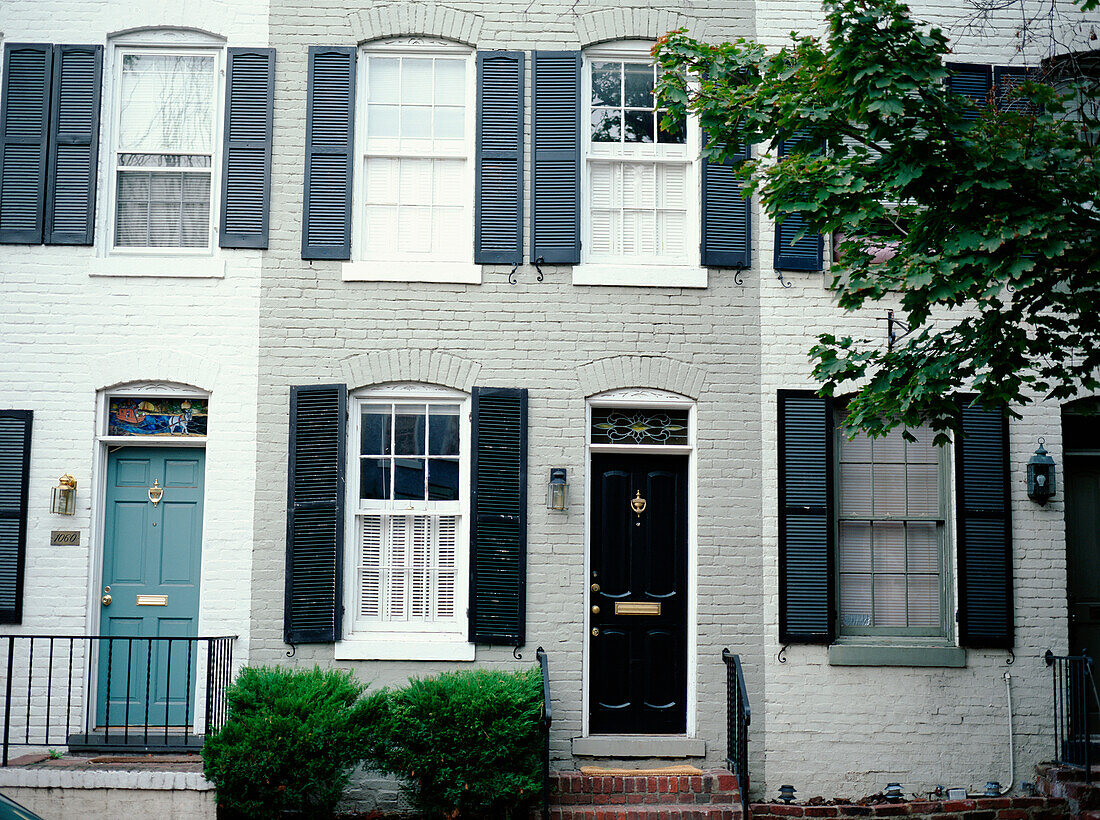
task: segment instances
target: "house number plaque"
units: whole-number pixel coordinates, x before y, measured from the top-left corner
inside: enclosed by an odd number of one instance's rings
[[[80,531],[51,531],[50,542],[50,546],[80,546]]]

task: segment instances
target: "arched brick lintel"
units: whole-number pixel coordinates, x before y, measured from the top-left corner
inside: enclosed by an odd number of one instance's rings
[[[631,356],[627,355],[596,360],[578,368],[578,379],[583,392],[586,397],[612,390],[634,387],[657,388],[698,400],[705,380],[705,371],[699,367],[661,356]]]

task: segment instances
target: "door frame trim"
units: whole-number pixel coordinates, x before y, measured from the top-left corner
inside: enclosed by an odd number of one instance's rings
[[[91,467],[90,485],[91,489],[90,504],[88,594],[85,612],[85,635],[98,635],[100,624],[100,593],[103,577],[108,454],[112,447],[200,448],[206,450],[209,437],[168,437],[146,436],[120,437],[106,435],[108,399],[114,395],[140,395],[152,398],[186,396],[212,399],[210,391],[188,385],[164,382],[130,382],[99,390],[96,395],[94,450]],[[95,714],[98,707],[98,653],[89,651],[86,659],[84,689],[85,721]],[[208,460],[204,460],[204,478],[201,552],[199,576],[199,600],[196,629],[201,621],[204,600],[202,583],[207,555],[206,545],[208,533],[206,479],[209,475]],[[196,669],[196,697],[192,728],[196,730],[201,726],[198,694],[205,689],[205,676],[199,675]]]
[[[663,390],[646,388],[614,390],[587,397],[585,412],[584,544],[584,573],[582,591],[583,601],[591,576],[591,504],[592,480],[591,457],[593,453],[614,453],[644,455],[682,455],[687,457],[688,498],[687,525],[687,563],[686,720],[686,737],[695,738],[697,731],[697,674],[698,613],[697,590],[697,534],[698,528],[696,434],[697,403],[693,399]],[[688,444],[683,446],[645,445],[603,445],[591,443],[592,411],[594,407],[627,407],[647,409],[688,409]],[[589,703],[591,665],[589,636],[590,624],[590,609],[585,604],[583,611],[581,738],[591,736]]]

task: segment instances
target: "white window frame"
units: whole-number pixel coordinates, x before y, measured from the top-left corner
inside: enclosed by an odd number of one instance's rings
[[[468,394],[441,386],[417,383],[394,383],[355,391],[350,396],[349,408],[345,538],[343,638],[334,646],[337,660],[429,660],[474,661],[475,647],[469,642],[466,618],[469,590],[469,534],[471,479],[471,399]],[[358,523],[361,515],[382,513],[456,515],[458,520],[456,529],[454,627],[449,629],[434,623],[371,623],[358,620],[360,590],[358,582],[359,556]],[[359,499],[361,423],[362,408],[374,404],[458,404],[460,428],[459,483],[459,501],[365,500]]]
[[[224,276],[224,265],[214,258],[219,254],[218,229],[220,217],[221,182],[225,96],[225,44],[218,38],[193,32],[165,31],[147,32],[119,38],[109,44],[108,64],[109,78],[104,90],[108,92],[104,107],[107,117],[107,157],[103,164],[106,177],[101,187],[107,205],[106,218],[102,220],[101,234],[103,253],[122,264],[93,266],[92,275],[219,277]],[[213,56],[215,61],[214,129],[211,156],[211,197],[208,235],[210,240],[206,248],[115,247],[115,232],[117,204],[118,140],[121,111],[121,66],[124,55],[136,53],[166,55]],[[201,267],[182,272],[177,270],[149,269],[134,257],[185,257],[195,260]]]
[[[376,281],[481,284],[481,265],[475,265],[473,260],[476,105],[476,51],[465,45],[446,40],[415,38],[396,38],[368,43],[360,47],[357,62],[356,123],[354,144],[352,241],[353,259],[341,265],[343,281]],[[467,213],[462,240],[463,252],[458,259],[436,260],[423,256],[399,255],[392,259],[378,260],[364,258],[366,227],[366,178],[369,66],[371,56],[464,58],[466,62],[465,113],[465,138],[463,148],[465,167],[463,184]],[[456,153],[422,153],[423,158],[459,158]],[[393,157],[408,157],[412,155],[392,152]]]
[[[591,98],[592,64],[603,61],[654,62],[651,55],[652,41],[624,40],[591,47],[583,52],[581,87],[581,263],[573,268],[573,285],[605,285],[706,288],[709,272],[699,264],[701,208],[701,187],[700,130],[695,117],[689,117],[686,126],[687,207],[686,214],[685,258],[679,260],[660,257],[647,261],[632,257],[613,259],[591,257],[592,203],[590,179],[590,162],[614,157],[593,157],[591,134],[592,103]],[[637,157],[641,161],[666,162],[679,165],[686,162],[680,158],[663,158],[659,156],[659,143],[638,145],[652,146],[653,157]]]

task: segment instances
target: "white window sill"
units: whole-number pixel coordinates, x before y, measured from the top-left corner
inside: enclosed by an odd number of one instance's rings
[[[362,261],[346,262],[341,265],[341,274],[343,281],[386,282],[416,282],[470,284],[482,284],[482,266],[466,262],[404,261]]]
[[[335,660],[404,660],[427,661],[461,661],[472,662],[475,658],[475,646],[467,641],[464,636],[436,636],[428,637],[423,633],[389,633],[384,637],[353,636],[335,643]]]
[[[704,288],[708,287],[708,269],[703,267],[680,265],[667,265],[589,263],[573,266],[572,281],[573,285],[598,285],[648,287]]]
[[[117,277],[195,278],[220,279],[225,277],[225,259],[211,257],[155,255],[150,254],[141,256],[123,256],[93,257],[87,261],[88,276]]]

